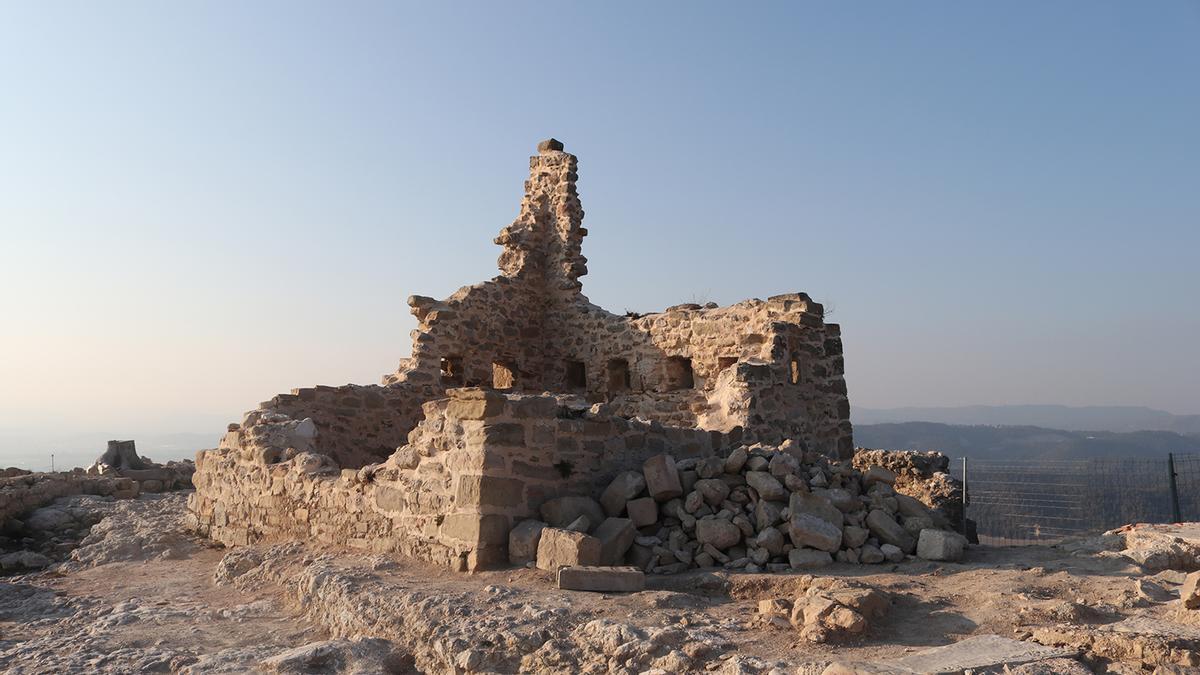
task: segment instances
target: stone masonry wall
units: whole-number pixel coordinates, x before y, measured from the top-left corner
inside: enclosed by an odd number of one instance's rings
[[[128,477],[98,476],[69,472],[36,473],[0,478],[0,527],[23,514],[49,504],[61,497],[85,494],[107,496],[119,498],[134,498],[142,491],[140,482]],[[160,481],[156,481],[158,490],[164,489]],[[164,486],[168,490],[173,486]]]
[[[847,457],[853,448],[839,326],[822,322],[823,307],[802,294],[790,294],[718,308],[684,305],[659,313],[633,318],[612,315],[594,306],[565,308],[552,317],[562,324],[554,333],[566,336],[547,348],[553,362],[582,361],[587,377],[583,392],[592,400],[611,401],[621,414],[656,420],[675,426],[692,426],[729,432],[739,428],[746,442],[778,443],[789,438],[830,456]],[[671,378],[671,359],[690,363],[692,385],[682,386]],[[561,365],[550,384],[552,390],[571,390]],[[612,375],[627,368],[627,379]]]
[[[654,422],[630,421],[570,397],[507,395],[479,389],[452,389],[448,398],[425,403],[423,421],[410,433],[409,442],[386,461],[356,470],[335,468],[321,455],[304,452],[274,462],[253,446],[240,447],[227,440],[220,449],[198,453],[194,494],[188,503],[199,531],[228,545],[307,538],[381,552],[394,551],[464,570],[507,563],[507,535],[515,521],[535,515],[543,501],[568,494],[588,496],[623,470],[639,469],[647,458],[667,451],[677,457],[706,457],[727,441],[720,433],[666,427]],[[276,420],[280,433],[294,432],[303,422]]]
[[[420,419],[422,403],[433,395],[410,385],[379,386],[375,385],[345,385],[341,386],[319,386],[295,389],[289,394],[280,394],[261,404],[259,409],[248,413],[240,425],[230,425],[225,441],[239,445],[243,438],[271,459],[300,451],[314,451],[329,456],[338,466],[355,468],[385,459],[404,443],[408,434]],[[270,421],[283,418],[297,420],[309,419],[314,427],[307,439],[275,433]]]

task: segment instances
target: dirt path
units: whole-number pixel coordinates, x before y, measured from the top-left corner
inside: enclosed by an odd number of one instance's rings
[[[0,584],[0,668],[12,673],[249,672],[640,672],[820,673],[833,661],[889,661],[925,649],[987,634],[1025,639],[1046,626],[1094,629],[1133,617],[1159,621],[1174,618],[1181,573],[1165,572],[1153,577],[1126,558],[1059,547],[973,548],[962,563],[931,563],[916,559],[892,566],[832,565],[819,574],[887,592],[892,606],[862,634],[826,644],[807,642],[793,628],[766,625],[755,613],[759,599],[795,597],[803,575],[701,572],[651,578],[644,593],[610,595],[557,590],[549,573],[525,568],[463,575],[413,561],[307,548],[299,543],[232,553],[219,584],[213,574],[228,551],[211,548],[181,532],[155,541],[187,542],[144,559],[120,538],[141,516],[162,518],[163,502],[109,516],[130,522],[106,522],[107,540],[86,542],[76,557],[92,561],[69,570],[9,578]],[[1090,666],[1098,671],[1121,668],[1092,658]]]

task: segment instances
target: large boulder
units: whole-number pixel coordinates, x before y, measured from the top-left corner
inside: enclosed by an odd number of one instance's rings
[[[710,544],[714,547],[722,550],[733,546],[741,540],[742,534],[741,530],[730,521],[719,518],[707,518],[696,521],[696,539],[702,544]]]
[[[600,558],[600,565],[619,565],[637,537],[637,531],[632,521],[627,518],[607,518],[595,530],[593,536],[599,540],[601,545]]]
[[[781,501],[789,498],[789,492],[780,482],[777,478],[767,471],[750,471],[745,474],[747,484],[756,491],[761,499],[771,501]]]
[[[869,530],[882,542],[895,546],[906,553],[912,553],[915,548],[915,542],[912,536],[886,512],[880,509],[873,509],[866,518],[866,524]]]
[[[926,560],[941,561],[956,561],[962,558],[966,539],[956,533],[937,529],[922,529],[919,534],[916,551],[917,556]]]
[[[838,551],[841,546],[843,535],[842,529],[825,520],[807,513],[799,513],[792,516],[789,525],[789,534],[794,544],[799,547],[809,547],[832,553]]]
[[[664,502],[683,495],[682,483],[673,458],[665,453],[648,458],[643,465],[643,470],[649,495],[659,502]]]
[[[789,563],[792,569],[808,569],[826,566],[832,564],[833,559],[829,552],[805,548],[794,548],[789,552],[788,557]]]
[[[583,533],[556,528],[548,527],[542,530],[538,546],[536,565],[539,569],[556,572],[560,567],[581,565],[590,566],[599,565],[601,556],[601,543],[599,539]]]
[[[594,525],[601,523],[605,518],[604,510],[597,501],[588,497],[571,495],[548,500],[542,504],[539,510],[543,521],[551,526],[559,528],[565,528],[582,516],[586,516],[588,522]]]
[[[807,514],[826,521],[840,530],[844,523],[844,517],[842,511],[835,507],[829,499],[821,495],[801,492],[793,492],[789,501],[789,512],[793,518],[798,514]]]
[[[508,552],[510,564],[521,565],[536,560],[537,552],[542,532],[547,527],[546,523],[532,519],[527,519],[522,521],[511,530],[509,534]]]
[[[646,487],[646,481],[641,473],[633,471],[626,471],[617,475],[601,495],[600,502],[606,514],[610,516],[619,516],[624,513],[627,502],[636,498]]]

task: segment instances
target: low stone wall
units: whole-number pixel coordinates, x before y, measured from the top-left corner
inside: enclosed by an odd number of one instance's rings
[[[131,478],[86,475],[81,473],[30,473],[11,477],[0,478],[0,527],[12,519],[49,504],[61,497],[85,494],[131,498],[139,494],[139,484]]]
[[[447,397],[423,405],[424,419],[409,435],[408,443],[381,464],[341,470],[325,456],[303,451],[286,458],[263,452],[249,439],[227,436],[220,449],[198,453],[194,480],[197,490],[188,503],[198,531],[228,545],[303,539],[382,552],[394,551],[462,570],[507,564],[508,531],[520,519],[537,515],[540,504],[559,495],[590,495],[621,471],[639,469],[647,458],[667,451],[677,457],[706,457],[727,440],[721,433],[673,427],[611,415],[602,404],[589,407],[573,397],[515,395],[480,389],[451,389]],[[304,421],[273,417],[279,432],[263,431],[263,437],[303,438]]]
[[[290,394],[280,394],[260,404],[260,408],[247,414],[241,425],[232,425],[230,431],[240,435],[265,432],[269,428],[255,429],[265,417],[268,423],[273,415],[281,415],[297,420],[310,419],[319,432],[319,444],[308,449],[329,456],[342,468],[356,468],[385,459],[404,443],[407,436],[420,420],[421,404],[438,392],[408,382],[384,386],[366,385],[319,386],[293,389]],[[286,449],[288,445],[272,444],[269,439],[258,439],[256,444],[277,454]]]

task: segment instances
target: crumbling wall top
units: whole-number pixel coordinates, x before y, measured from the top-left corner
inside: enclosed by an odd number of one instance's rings
[[[576,187],[578,160],[574,155],[564,152],[562,143],[554,139],[549,139],[538,144],[538,154],[530,158],[530,175],[527,181],[519,215],[512,223],[501,231],[495,242],[505,248],[497,261],[502,276],[531,280],[551,292],[578,293],[582,287],[579,278],[587,273],[586,259],[582,254],[582,240],[587,232],[582,226],[583,212]]]

